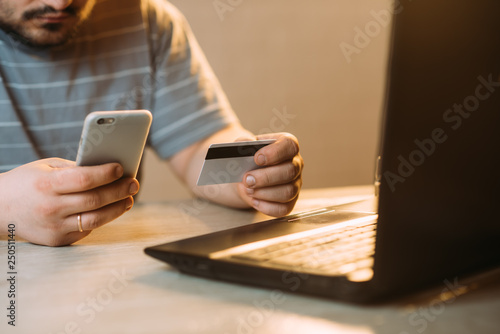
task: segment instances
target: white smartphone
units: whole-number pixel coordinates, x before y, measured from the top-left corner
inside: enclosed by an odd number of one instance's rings
[[[152,120],[152,116],[150,112],[146,110],[128,110],[126,111],[98,111],[90,113],[85,120],[79,145],[76,162],[77,166],[88,166],[99,165],[112,162],[117,162],[121,164],[124,169],[124,177],[136,177],[139,166],[143,153]]]

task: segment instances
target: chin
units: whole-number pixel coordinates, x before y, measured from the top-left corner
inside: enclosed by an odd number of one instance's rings
[[[17,39],[22,43],[28,46],[41,49],[62,46],[66,44],[73,39],[74,35],[74,31],[67,32],[46,30],[42,32],[37,32],[30,34],[26,34],[25,37],[17,35]]]

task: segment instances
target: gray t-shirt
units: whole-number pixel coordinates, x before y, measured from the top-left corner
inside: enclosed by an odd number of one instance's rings
[[[57,157],[75,160],[84,118],[90,111],[148,109],[153,113],[153,122],[148,143],[162,158],[166,159],[186,147],[237,120],[227,100],[183,16],[170,4],[163,0],[99,0],[88,21],[83,24],[74,40],[66,46],[55,49],[39,50],[24,46],[0,30],[0,172],[4,172],[23,164],[46,157]]]

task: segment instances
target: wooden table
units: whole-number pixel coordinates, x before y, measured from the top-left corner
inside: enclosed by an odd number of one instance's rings
[[[500,274],[492,273],[481,287],[444,301],[436,295],[427,293],[377,306],[357,306],[324,299],[286,293],[276,296],[269,290],[209,280],[180,274],[163,263],[144,254],[143,249],[148,246],[268,219],[264,215],[250,211],[233,210],[198,200],[183,200],[160,203],[139,203],[128,213],[119,219],[93,232],[90,236],[70,247],[56,248],[37,246],[16,239],[15,328],[8,324],[10,283],[7,265],[7,237],[0,237],[1,270],[2,276],[0,283],[0,333],[72,334],[81,333],[215,333],[219,334],[234,333],[250,334],[261,333],[357,333],[361,334],[382,333],[413,334],[428,333],[500,333]],[[296,207],[295,212],[365,198],[374,192],[371,186],[309,190],[304,190]]]

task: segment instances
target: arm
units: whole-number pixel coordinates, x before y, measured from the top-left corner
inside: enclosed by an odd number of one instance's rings
[[[293,209],[302,185],[302,171],[304,163],[299,151],[299,145],[297,139],[292,135],[285,133],[261,135],[257,137],[237,124],[233,124],[205,139],[194,144],[174,155],[170,161],[174,170],[196,195],[217,203],[237,208],[253,208],[271,216],[282,216],[287,214]],[[197,178],[205,157],[206,152],[210,144],[224,142],[230,142],[238,140],[270,139],[275,138],[276,142],[261,149],[255,155],[255,162],[264,168],[251,171],[245,174],[241,183],[206,186],[200,187],[196,186]]]
[[[11,223],[16,224],[16,235],[33,243],[52,246],[68,245],[85,237],[94,229],[114,220],[133,206],[133,200],[131,196],[137,193],[139,185],[136,179],[121,178],[123,171],[122,167],[115,163],[98,166],[86,167],[77,167],[74,162],[66,160],[53,158],[36,161],[19,167],[0,175],[0,234],[7,234],[7,226]],[[78,219],[80,213],[83,232],[79,232]]]
[[[296,138],[289,134],[273,134],[257,137],[240,126],[221,87],[185,19],[180,12],[167,2],[161,2],[162,6],[153,8],[146,15],[149,19],[150,26],[159,38],[154,41],[154,58],[160,60],[158,72],[166,75],[156,75],[156,84],[161,94],[156,95],[155,106],[169,106],[181,103],[183,108],[170,113],[160,110],[161,117],[156,117],[152,127],[151,144],[160,156],[169,159],[175,172],[196,195],[218,203],[238,208],[248,208],[252,207],[269,215],[281,216],[291,211],[296,201],[302,182],[301,175],[303,163]],[[263,139],[276,138],[276,142],[258,152],[255,159],[262,155],[266,162],[258,163],[267,168],[250,172],[244,176],[244,180],[255,178],[255,184],[246,183],[197,187],[196,181],[209,145],[218,142],[230,142],[240,139]],[[174,86],[183,81],[193,83],[173,92],[163,88]],[[193,141],[197,142],[178,151],[174,144]],[[208,134],[220,128],[221,124],[232,124],[212,135]],[[175,67],[175,76],[167,75]],[[195,102],[186,104],[186,97]]]

